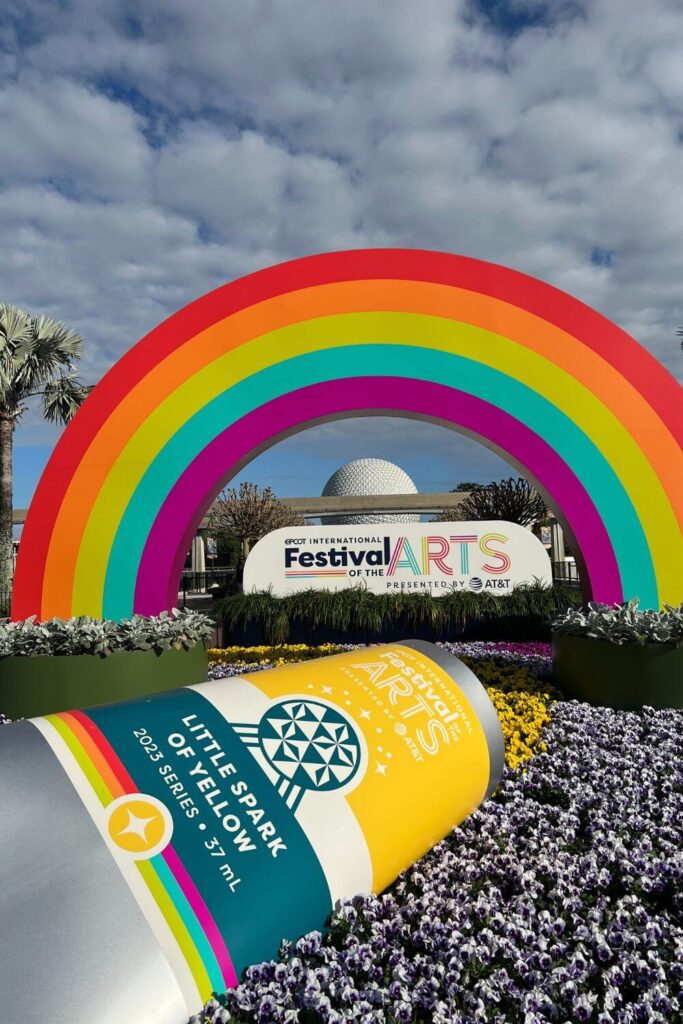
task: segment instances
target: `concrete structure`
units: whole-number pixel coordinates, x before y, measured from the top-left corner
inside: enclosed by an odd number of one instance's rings
[[[469,496],[467,492],[455,492],[437,493],[328,496],[317,496],[279,499],[294,512],[306,518],[320,518],[324,520],[340,514],[358,515],[365,514],[426,514],[435,515],[448,508],[454,508]],[[13,523],[20,526],[24,523],[28,512],[26,508],[13,509]],[[208,525],[208,515],[201,522],[201,529],[206,529]]]
[[[193,539],[191,547],[191,571],[203,574],[206,570],[205,555],[205,545],[204,538],[198,533]]]
[[[455,508],[468,496],[467,492],[447,493],[383,494],[307,497],[281,499],[293,512],[306,518],[320,518],[324,524],[330,524],[338,515],[370,515],[393,519],[394,515],[402,517],[410,513],[416,519],[422,514],[437,515],[446,509]],[[405,521],[401,518],[397,521]]]

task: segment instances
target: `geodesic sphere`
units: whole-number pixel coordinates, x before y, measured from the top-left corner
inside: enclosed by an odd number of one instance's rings
[[[417,494],[417,488],[409,476],[398,466],[388,461],[374,458],[366,458],[352,461],[341,467],[330,477],[322,491],[323,497],[395,494]],[[420,514],[394,514],[347,515],[332,517],[325,517],[320,521],[325,525],[359,525],[383,523],[408,523],[420,521]]]

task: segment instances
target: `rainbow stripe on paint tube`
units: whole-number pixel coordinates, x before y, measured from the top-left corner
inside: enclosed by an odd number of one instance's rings
[[[55,750],[119,862],[130,886],[147,915],[171,962],[186,1000],[191,1005],[237,983],[234,967],[222,936],[205,902],[172,843],[173,819],[156,798],[144,795],[105,736],[86,712],[75,711],[52,715],[34,721]],[[160,837],[153,833],[154,845],[162,848],[150,857],[149,833],[159,821]],[[144,831],[123,831],[137,822],[143,823]]]

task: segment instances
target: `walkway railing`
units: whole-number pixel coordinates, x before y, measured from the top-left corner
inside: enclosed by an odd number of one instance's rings
[[[581,581],[578,572],[576,564],[572,562],[561,561],[563,562],[551,562],[553,581],[568,587],[579,589],[581,585]]]
[[[236,568],[232,567],[223,567],[203,572],[184,571],[179,582],[178,601],[178,607],[183,607],[187,602],[189,598],[195,598],[203,596],[211,597],[216,590],[222,590],[234,579]]]

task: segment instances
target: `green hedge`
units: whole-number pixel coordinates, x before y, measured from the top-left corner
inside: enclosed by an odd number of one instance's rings
[[[276,597],[269,590],[225,597],[218,609],[218,618],[224,627],[223,643],[245,644],[390,642],[407,638],[438,639],[547,639],[550,619],[568,608],[581,605],[579,592],[557,586],[547,587],[529,585],[516,587],[508,596],[457,590],[436,598],[428,594],[375,594],[363,588],[352,588],[336,592],[312,589],[285,597]]]

